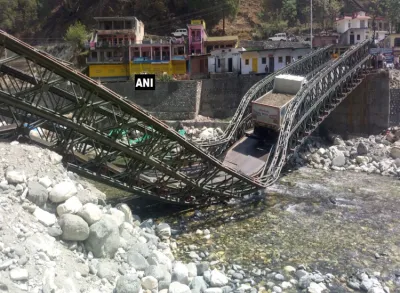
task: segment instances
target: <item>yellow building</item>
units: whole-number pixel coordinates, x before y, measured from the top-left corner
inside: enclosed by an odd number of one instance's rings
[[[171,40],[164,39],[154,40],[144,40],[144,25],[134,17],[106,17],[104,18],[96,18],[98,27],[87,46],[90,49],[87,61],[89,68],[89,77],[104,81],[125,80],[130,79],[131,75],[147,72],[145,73],[161,74],[165,72],[176,75],[186,74],[186,57],[185,43],[181,39]]]
[[[390,48],[393,48],[394,55],[396,56],[400,56],[400,33],[396,33],[398,34],[392,34],[389,36],[390,42]]]

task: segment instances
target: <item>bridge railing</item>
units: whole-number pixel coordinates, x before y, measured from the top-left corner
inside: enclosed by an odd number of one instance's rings
[[[272,184],[279,176],[282,169],[288,158],[288,152],[294,153],[305,139],[344,98],[360,81],[360,75],[366,67],[367,62],[370,58],[369,51],[370,41],[366,40],[348,51],[319,73],[307,84],[303,87],[289,105],[283,121],[284,121],[280,135],[271,155],[264,167],[259,179],[263,184],[268,185]]]
[[[209,151],[213,155],[218,157],[238,139],[243,136],[245,131],[251,127],[252,123],[251,119],[248,118],[251,113],[251,102],[262,96],[273,88],[274,80],[277,75],[284,74],[307,75],[313,73],[331,59],[329,52],[332,45],[317,50],[302,58],[282,69],[266,77],[255,84],[250,88],[242,99],[235,114],[232,118],[225,132],[220,136],[211,140],[199,142],[198,144]]]

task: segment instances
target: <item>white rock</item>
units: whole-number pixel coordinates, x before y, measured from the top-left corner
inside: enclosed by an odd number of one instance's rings
[[[290,273],[294,272],[297,270],[292,266],[285,266],[284,269],[285,272]]]
[[[312,282],[311,282],[309,287],[308,288],[308,292],[311,293],[322,293],[323,291],[327,289],[325,285],[322,283],[316,284],[318,283]]]
[[[222,287],[228,284],[229,281],[227,277],[219,271],[216,269],[215,269],[211,272],[210,285],[213,287]]]
[[[45,187],[45,188],[49,188],[52,184],[52,180],[47,176],[43,177],[39,179],[39,183]]]
[[[33,214],[38,220],[41,223],[46,226],[51,226],[55,224],[57,220],[55,215],[41,209],[42,208],[37,207],[36,208]]]
[[[102,212],[98,206],[92,203],[86,203],[78,213],[78,215],[82,217],[89,225],[91,225],[96,222],[100,220],[102,216]]]
[[[142,287],[147,290],[156,290],[158,287],[158,282],[156,278],[152,276],[147,276],[141,279],[141,281]]]
[[[57,291],[57,287],[55,284],[55,272],[54,268],[47,268],[43,275],[42,282],[43,293],[50,293],[55,292],[56,289]]]
[[[25,269],[19,268],[15,268],[10,271],[10,276],[11,280],[16,281],[24,281],[28,280],[29,276],[28,271]]]
[[[279,286],[283,288],[281,289],[285,289],[284,290],[292,287],[292,284],[289,282],[285,281]]]
[[[122,225],[125,221],[125,214],[121,211],[115,208],[111,208],[110,211],[112,217],[115,221],[117,223],[118,227]]]
[[[7,171],[5,177],[9,184],[17,184],[26,182],[26,177],[24,172],[22,172],[13,170],[11,171]]]
[[[52,152],[51,152],[49,156],[50,160],[53,164],[57,164],[61,162],[63,157],[60,155],[56,153]]]
[[[172,280],[175,281],[188,285],[189,284],[188,273],[188,269],[185,264],[184,264],[181,262],[176,262],[173,267],[172,274]]]
[[[71,197],[77,194],[77,190],[75,185],[73,182],[67,181],[57,183],[54,187],[50,192],[49,194],[49,198],[52,202],[56,203],[60,203],[65,201]]]
[[[178,282],[172,282],[169,286],[169,288],[168,293],[192,293],[188,285],[182,284]]]
[[[400,158],[400,147],[392,147],[390,150],[390,155],[395,159]]]
[[[57,207],[57,214],[60,216],[67,213],[72,214],[74,214],[78,212],[82,207],[82,205],[80,201],[76,196],[73,196],[67,200],[66,201],[66,202],[62,204]]]

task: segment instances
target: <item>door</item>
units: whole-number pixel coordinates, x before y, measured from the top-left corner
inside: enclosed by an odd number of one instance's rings
[[[252,71],[257,73],[258,71],[258,58],[252,58]]]
[[[228,58],[228,72],[233,72],[233,65],[232,58]]]
[[[355,41],[354,34],[351,34],[350,37],[350,45],[353,45]]]
[[[286,65],[290,64],[291,62],[291,56],[286,56],[286,60],[284,61],[286,61]]]
[[[225,58],[218,59],[220,60],[221,71],[220,72],[222,73],[226,71],[225,62]]]
[[[269,57],[269,71],[270,73],[274,72],[274,57]]]

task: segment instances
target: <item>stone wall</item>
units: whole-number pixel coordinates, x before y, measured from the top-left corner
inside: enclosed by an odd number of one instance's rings
[[[400,125],[400,88],[392,88],[394,89],[390,89],[390,115],[389,122],[390,126],[396,126]]]
[[[163,120],[182,120],[193,119],[198,115],[201,90],[201,81],[173,81],[171,82],[156,82],[156,90],[135,91],[133,82],[107,83],[106,86],[117,93],[127,98],[143,108],[151,114]]]
[[[328,129],[334,133],[340,134],[344,136],[351,135],[359,135],[364,136],[377,134],[389,127],[390,105],[389,78],[388,72],[385,71],[367,76],[364,80],[329,116],[322,124],[320,128]]]
[[[197,114],[209,117],[225,119],[233,116],[242,98],[250,87],[265,76],[236,76],[228,78],[212,79],[171,82],[156,82],[156,89],[153,91],[134,91],[134,82],[107,83],[106,86],[122,96],[126,97],[160,119],[165,120],[187,120],[196,118]]]
[[[243,75],[235,77],[222,79],[211,79],[203,80],[201,96],[201,100],[199,114],[204,116],[222,119],[225,119],[233,116],[242,98],[249,89],[253,85],[266,76],[248,76]]]

